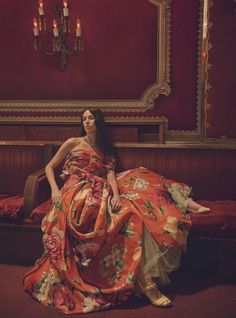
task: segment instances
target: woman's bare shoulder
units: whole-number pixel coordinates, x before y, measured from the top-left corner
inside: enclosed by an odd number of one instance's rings
[[[72,137],[68,139],[64,142],[64,144],[65,148],[69,149],[71,151],[75,149],[81,148],[80,147],[82,143],[83,145],[83,137]]]
[[[80,137],[71,137],[64,141],[60,148],[65,151],[69,152],[76,147],[78,147],[80,145],[82,138]]]
[[[81,137],[72,137],[70,138],[69,138],[64,142],[68,145],[76,146],[78,145],[82,142],[83,138]]]

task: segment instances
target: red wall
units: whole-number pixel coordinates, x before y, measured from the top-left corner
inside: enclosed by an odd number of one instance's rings
[[[230,0],[219,1],[214,1],[214,5],[211,9],[210,14],[210,20],[212,24],[209,34],[209,41],[213,47],[209,51],[208,61],[211,66],[208,72],[208,82],[211,88],[208,90],[207,102],[209,106],[207,110],[207,129],[206,133],[207,137],[222,138],[226,137],[231,138],[236,137],[236,43],[235,39],[236,25],[236,3]]]
[[[155,45],[153,45],[156,34],[153,32],[156,19],[155,7],[146,0],[70,0],[71,12],[71,30],[73,30],[73,24],[78,14],[81,21],[83,36],[84,51],[77,57],[69,57],[68,69],[62,73],[57,66],[58,60],[54,57],[44,56],[34,52],[32,34],[32,18],[37,15],[37,1],[26,0],[22,1],[2,0],[1,5],[2,16],[1,20],[0,35],[2,43],[0,53],[1,68],[0,81],[0,100],[59,100],[135,98],[141,94],[144,88],[154,81],[155,75]],[[176,130],[196,130],[197,98],[198,34],[199,26],[199,15],[201,1],[189,0],[171,1],[171,75],[170,84],[172,93],[168,96],[159,96],[154,109],[140,115],[145,116],[167,116],[169,129]],[[235,68],[236,44],[234,40],[234,32],[236,21],[234,9],[234,4],[232,0],[217,0],[212,8],[210,18],[214,24],[209,33],[213,47],[209,54],[209,60],[214,65],[209,72],[209,81],[213,87],[209,93],[208,100],[213,106],[207,113],[207,120],[209,124],[207,131],[207,137],[219,137],[224,134],[229,138],[236,138],[236,130],[233,118],[235,114]],[[51,11],[54,3],[60,3],[60,0],[45,0],[45,11],[50,19],[46,22],[51,25]],[[0,116],[5,114],[0,112]]]

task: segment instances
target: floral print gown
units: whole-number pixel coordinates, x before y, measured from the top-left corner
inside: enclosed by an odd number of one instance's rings
[[[132,294],[141,260],[143,249],[142,239],[145,227],[158,246],[173,247],[179,250],[185,250],[187,236],[191,223],[183,203],[188,196],[190,191],[187,185],[168,180],[157,174],[142,167],[124,172],[117,175],[118,185],[123,203],[123,207],[117,212],[112,212],[110,202],[112,193],[106,179],[107,171],[114,168],[114,161],[113,157],[101,158],[94,152],[86,150],[80,150],[72,152],[67,156],[62,173],[65,183],[61,190],[62,194],[61,202],[54,204],[42,222],[44,253],[41,258],[36,261],[35,266],[24,275],[24,288],[35,299],[47,306],[58,309],[66,314],[91,312],[111,307],[124,301]]]

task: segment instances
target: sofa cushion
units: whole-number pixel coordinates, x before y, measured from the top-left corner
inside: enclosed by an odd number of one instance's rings
[[[201,200],[203,201],[198,201],[198,203],[210,208],[210,213],[199,214],[189,213],[192,221],[192,226],[189,235],[193,237],[233,238],[236,238],[236,201],[205,201]],[[29,219],[27,219],[27,223],[40,224],[43,218],[49,211],[53,202],[49,199],[35,207],[31,214]]]
[[[200,214],[190,213],[191,218],[192,222],[192,226],[190,232],[190,236],[199,237],[227,238],[236,238],[236,201],[207,201],[203,200],[197,202],[203,205],[210,208],[210,212],[205,214]]]
[[[0,220],[4,220],[15,221],[19,220],[22,216],[24,200],[23,196],[19,195],[13,195],[15,196],[8,194],[0,194]]]
[[[41,224],[41,222],[44,216],[50,211],[52,204],[52,200],[50,199],[48,199],[34,208],[29,218],[25,220],[25,223]]]

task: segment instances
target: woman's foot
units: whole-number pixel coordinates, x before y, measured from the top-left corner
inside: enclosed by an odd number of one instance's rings
[[[191,199],[191,200],[188,201],[187,210],[187,211],[195,213],[206,213],[210,211],[210,208],[203,206],[197,203]]]
[[[155,283],[153,283],[153,284],[144,288],[141,287],[141,291],[150,301],[152,305],[159,307],[165,308],[172,307],[172,303],[170,299],[161,293],[158,289]]]
[[[196,214],[203,213],[208,213],[210,210],[210,208],[202,206],[198,207],[200,208],[194,209],[188,209],[189,212],[196,213]]]

